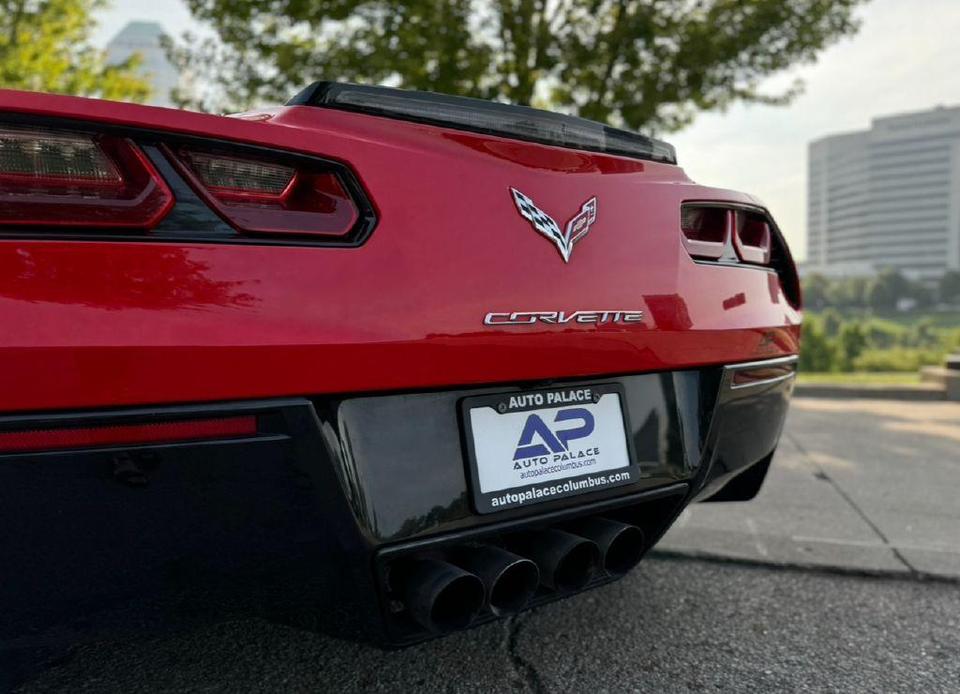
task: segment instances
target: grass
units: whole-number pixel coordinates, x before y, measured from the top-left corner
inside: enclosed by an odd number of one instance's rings
[[[952,310],[940,312],[928,311],[922,311],[888,314],[884,313],[880,314],[875,314],[875,317],[906,327],[911,327],[924,320],[930,320],[934,328],[944,328],[949,329],[960,327],[960,312]],[[869,314],[862,317],[869,317]]]
[[[905,312],[877,312],[869,310],[845,309],[836,309],[844,321],[857,320],[864,321],[872,319],[889,325],[907,328],[912,327],[924,320],[929,320],[934,328],[950,329],[960,327],[960,311],[955,310],[935,311],[929,309]],[[808,310],[809,315],[822,316],[823,311]]]
[[[802,384],[858,385],[913,385],[921,383],[919,372],[803,372],[799,372],[797,381]]]

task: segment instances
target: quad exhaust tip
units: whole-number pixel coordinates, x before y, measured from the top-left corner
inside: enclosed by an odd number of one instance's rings
[[[600,562],[600,552],[598,546],[589,539],[556,529],[548,529],[535,532],[521,534],[511,539],[512,544],[519,554],[530,557],[538,566],[542,584],[549,588],[560,591],[573,591],[583,589],[598,570]]]
[[[518,533],[505,538],[506,548],[490,544],[463,546],[444,552],[441,558],[422,556],[398,561],[392,572],[392,581],[410,616],[422,627],[433,633],[443,633],[468,627],[484,607],[497,617],[520,612],[536,594],[541,585],[553,591],[574,592],[585,588],[599,571],[615,577],[625,574],[641,560],[646,544],[644,533],[639,527],[601,517],[588,517],[572,521],[560,529],[552,528]]]
[[[643,531],[635,526],[600,517],[586,517],[570,523],[569,530],[594,542],[599,549],[602,567],[609,575],[616,576],[624,575],[638,563],[642,557],[645,547],[645,537]]]
[[[452,561],[460,567],[477,575],[482,581],[486,589],[487,605],[492,613],[499,615],[506,615],[518,612],[526,605],[536,592],[540,582],[540,573],[536,564],[529,559],[517,555],[502,548],[490,545],[460,548],[453,556]]]
[[[411,616],[422,626],[432,632],[444,632],[467,628],[483,606],[485,594],[484,585],[480,578],[450,563],[438,559],[422,558],[408,561],[398,567],[400,590]]]

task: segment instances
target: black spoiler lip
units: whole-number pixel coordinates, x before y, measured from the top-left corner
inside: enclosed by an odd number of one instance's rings
[[[342,82],[318,81],[305,88],[287,102],[288,106],[301,105],[336,109],[487,134],[567,148],[591,151],[675,165],[677,161],[674,146],[660,140],[579,117],[523,106],[424,91],[398,89],[389,87],[360,85]]]

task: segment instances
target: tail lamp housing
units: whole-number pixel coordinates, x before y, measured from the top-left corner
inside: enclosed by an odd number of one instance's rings
[[[771,257],[773,237],[770,220],[763,211],[745,208],[725,206],[721,204],[702,204],[692,203],[681,206],[681,233],[684,245],[692,257],[698,259],[746,263],[754,265],[768,265]]]
[[[167,150],[169,156],[177,163],[181,173],[203,199],[229,223],[241,232],[260,234],[289,234],[335,238],[345,237],[354,229],[361,215],[348,185],[339,171],[326,163],[302,160],[286,160],[273,156],[248,155],[225,150],[181,147]]]
[[[35,226],[151,229],[163,219],[173,206],[174,197],[166,183],[137,145],[127,138],[67,130],[0,125],[0,226]]]
[[[738,266],[755,267],[776,272],[785,296],[794,307],[799,308],[802,302],[798,276],[786,245],[768,214],[760,208],[714,202],[691,202],[681,205],[680,228],[682,242],[690,256],[699,262]]]
[[[12,233],[41,238],[66,235],[71,238],[298,244],[357,246],[364,242],[376,223],[374,208],[349,168],[341,164],[307,155],[166,133],[143,133],[123,128],[45,121],[40,125],[11,115],[11,121],[0,121],[0,236]]]

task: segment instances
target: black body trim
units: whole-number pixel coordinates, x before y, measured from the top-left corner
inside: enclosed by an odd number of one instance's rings
[[[556,381],[565,384],[620,384],[629,414],[628,431],[642,471],[638,482],[486,515],[472,510],[458,411],[463,398],[543,387],[543,383],[489,386],[433,392],[331,396],[71,413],[0,416],[0,431],[145,422],[249,414],[257,415],[257,435],[248,438],[0,455],[0,553],[7,569],[0,599],[0,635],[12,636],[88,613],[115,602],[188,585],[257,601],[266,615],[318,627],[337,636],[407,645],[434,635],[413,622],[393,592],[389,569],[394,561],[471,543],[508,543],[510,533],[542,528],[597,514],[642,529],[644,552],[655,543],[691,499],[717,494],[730,481],[770,459],[782,426],[794,374],[732,386],[735,373],[794,364],[793,358],[675,372]],[[540,589],[530,604],[564,598],[572,589]],[[605,583],[616,576],[600,573],[583,588]],[[487,621],[494,614],[482,611],[472,623]]]

